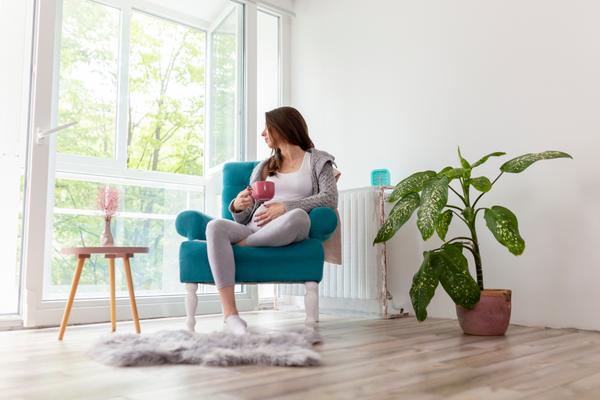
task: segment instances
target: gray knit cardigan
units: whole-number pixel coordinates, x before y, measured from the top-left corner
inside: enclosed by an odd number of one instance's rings
[[[287,212],[297,208],[302,209],[308,213],[313,209],[319,207],[327,207],[335,210],[338,206],[338,193],[336,181],[334,175],[333,167],[335,158],[326,152],[312,148],[307,150],[311,155],[311,174],[313,186],[313,195],[303,199],[286,201],[283,202]],[[257,209],[263,203],[253,199],[253,205],[240,212],[236,212],[233,207],[235,197],[229,205],[229,209],[235,221],[244,225],[248,223]],[[261,181],[262,171],[269,159],[267,158],[258,164],[253,171],[250,180],[250,187],[257,181]]]

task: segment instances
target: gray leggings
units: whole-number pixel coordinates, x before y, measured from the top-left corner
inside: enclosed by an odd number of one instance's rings
[[[207,225],[206,231],[208,259],[217,289],[235,285],[235,265],[232,245],[246,239],[246,247],[279,247],[302,241],[308,238],[310,227],[310,218],[304,210],[294,209],[273,220],[254,233],[249,227],[230,220],[222,219],[211,220]]]

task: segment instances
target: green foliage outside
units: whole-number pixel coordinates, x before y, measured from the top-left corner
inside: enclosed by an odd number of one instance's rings
[[[132,16],[130,50],[128,124],[127,133],[128,158],[127,162],[128,168],[202,176],[203,170],[204,82],[205,68],[204,61],[205,34],[191,29],[139,13],[134,12]]]
[[[522,254],[526,246],[519,232],[517,218],[510,210],[501,206],[475,208],[484,194],[490,191],[498,179],[505,173],[520,173],[539,160],[573,157],[565,153],[554,151],[524,155],[513,159],[503,164],[500,168],[501,174],[492,182],[486,177],[472,177],[472,171],[492,157],[504,156],[503,152],[492,153],[471,164],[462,157],[459,147],[458,154],[461,166],[456,168],[448,166],[438,173],[431,171],[418,172],[401,181],[395,188],[389,200],[396,203],[374,240],[374,244],[388,241],[410,218],[416,209],[419,209],[417,225],[424,241],[428,240],[436,232],[444,243],[439,248],[423,252],[424,260],[414,277],[410,293],[412,304],[419,322],[427,318],[427,307],[439,283],[457,305],[470,310],[479,302],[480,291],[484,289],[482,265],[482,261],[476,229],[476,218],[479,212],[483,210],[486,225],[500,244],[504,245],[514,255]],[[446,235],[453,216],[464,222],[468,229],[468,236],[454,238],[446,241]],[[477,281],[470,275],[467,258],[462,254],[465,249],[472,254],[475,262]],[[455,194],[462,204],[459,206],[448,204],[449,189]],[[471,187],[480,192],[473,202]],[[450,186],[450,182],[458,182],[459,191]]]
[[[82,0],[65,0],[63,7],[59,101],[59,124],[64,124],[78,119],[79,124],[60,133],[57,140],[57,151],[62,153],[93,157],[114,158],[116,118],[118,59],[119,44],[118,39],[120,13],[117,9]]]

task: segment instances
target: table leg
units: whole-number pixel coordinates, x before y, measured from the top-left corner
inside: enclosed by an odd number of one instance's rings
[[[109,270],[110,292],[110,308],[111,318],[112,332],[116,331],[116,316],[115,281],[115,258],[109,258]]]
[[[130,298],[130,302],[132,311],[133,318],[135,325],[137,334],[141,333],[138,316],[136,304],[131,272],[129,258],[125,257],[123,260]]]
[[[79,258],[75,273],[73,278],[71,290],[70,294],[63,316],[60,328],[59,335],[59,340],[63,339],[64,334],[67,324],[78,284],[82,271],[83,266],[86,258]]]

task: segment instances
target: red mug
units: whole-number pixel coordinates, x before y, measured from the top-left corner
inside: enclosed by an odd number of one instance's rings
[[[258,181],[254,183],[252,188],[250,188],[251,192],[252,192],[251,197],[257,200],[262,202],[270,200],[274,197],[275,191],[275,187],[274,182],[270,181]]]

